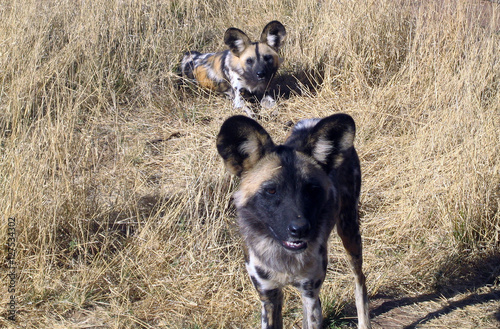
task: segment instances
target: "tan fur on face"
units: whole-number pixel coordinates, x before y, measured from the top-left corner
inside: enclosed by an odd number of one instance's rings
[[[273,63],[275,68],[278,68],[279,64],[279,58],[277,52],[267,45],[268,44],[262,43],[258,44],[260,56],[271,55],[273,58]],[[240,66],[243,67],[246,65],[246,60],[249,58],[253,58],[255,59],[256,50],[256,46],[257,45],[253,44],[247,47],[240,55],[237,59],[239,63]]]
[[[269,154],[263,158],[250,170],[243,173],[240,189],[234,195],[234,199],[236,207],[243,207],[251,196],[257,193],[263,183],[272,179],[281,169],[281,165],[280,158],[275,154]]]

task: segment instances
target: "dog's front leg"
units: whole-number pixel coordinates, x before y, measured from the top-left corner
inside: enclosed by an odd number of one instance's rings
[[[255,113],[247,106],[245,101],[241,94],[241,89],[236,89],[234,95],[233,104],[235,109],[240,109],[251,118],[255,118]]]
[[[303,329],[320,329],[323,321],[322,315],[321,302],[320,303],[319,293],[323,279],[319,279],[317,280],[309,280],[305,282],[301,285],[299,289],[301,292],[303,304]]]
[[[250,256],[246,266],[252,282],[259,295],[261,301],[262,309],[261,317],[262,329],[282,329],[283,326],[282,321],[282,309],[283,299],[282,286],[270,279],[270,274],[263,268],[255,264],[255,260]]]
[[[234,89],[234,97],[233,102],[234,108],[240,109],[241,108],[245,107],[245,101],[243,98],[239,87],[233,87]]]
[[[240,109],[250,117],[254,119],[255,115],[251,109],[247,106],[245,101],[242,95],[242,87],[239,75],[232,73],[234,74],[230,74],[230,79],[231,89],[225,92],[233,99],[233,107],[236,109]]]
[[[262,329],[283,329],[282,316],[282,308],[283,296],[281,288],[275,288],[277,289],[266,290],[262,291],[258,290],[261,301],[262,306],[261,321],[262,325]]]

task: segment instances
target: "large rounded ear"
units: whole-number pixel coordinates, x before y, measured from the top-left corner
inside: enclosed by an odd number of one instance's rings
[[[274,148],[274,144],[271,138],[264,128],[255,121],[245,116],[240,115],[231,117],[224,122],[217,137],[217,149],[224,161],[225,165],[229,172],[241,177],[242,172],[247,171],[253,167],[260,159]]]
[[[282,45],[284,39],[286,35],[286,31],[284,26],[278,21],[272,21],[265,26],[261,35],[260,42],[265,43],[276,50],[278,50]]]
[[[251,44],[251,40],[249,38],[244,32],[236,28],[229,28],[225,33],[224,38],[224,42],[235,56],[239,57],[242,52]]]
[[[304,147],[304,152],[308,154],[318,161],[328,172],[339,167],[344,162],[345,158],[352,154],[353,144],[355,136],[355,123],[352,117],[346,114],[335,114],[321,120],[313,127]]]

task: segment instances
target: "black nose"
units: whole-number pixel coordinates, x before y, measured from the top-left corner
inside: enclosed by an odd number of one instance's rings
[[[265,72],[263,71],[258,71],[256,74],[258,78],[262,78],[261,79],[265,77]]]
[[[295,220],[291,222],[288,228],[289,233],[291,237],[299,239],[307,236],[310,230],[310,224],[308,221],[301,217],[300,217]]]

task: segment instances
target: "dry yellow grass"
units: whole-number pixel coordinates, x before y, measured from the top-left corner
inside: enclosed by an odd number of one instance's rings
[[[229,196],[239,182],[226,173],[215,149],[215,137],[224,118],[236,113],[228,99],[180,86],[175,70],[183,52],[189,49],[208,51],[224,49],[222,37],[226,27],[237,26],[256,39],[265,23],[278,18],[289,32],[282,54],[285,60],[278,82],[295,91],[280,98],[276,109],[260,111],[260,123],[282,142],[289,122],[343,111],[352,115],[357,122],[357,145],[364,176],[361,205],[365,262],[375,324],[381,327],[492,328],[500,326],[500,50],[500,5],[480,0],[404,1],[288,1],[266,0],[224,2],[213,0],[104,0],[86,1],[64,0],[5,0],[0,3],[0,205],[1,214],[0,241],[7,241],[8,217],[16,217],[17,322],[8,321],[7,246],[1,249],[0,327],[57,328],[255,328],[259,323],[259,304],[244,270],[242,251]],[[329,328],[352,325],[353,299],[351,276],[337,237],[331,238],[330,265],[322,296]],[[285,326],[298,328],[302,316],[296,291],[287,289],[285,299]],[[290,86],[294,76],[300,79],[298,86]]]

